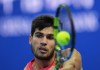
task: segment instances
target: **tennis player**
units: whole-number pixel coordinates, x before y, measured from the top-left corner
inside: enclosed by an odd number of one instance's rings
[[[42,15],[40,16],[39,16],[35,19],[32,21],[31,33],[29,39],[29,43],[31,46],[32,53],[34,54],[35,58],[34,58],[30,61],[28,62],[24,69],[25,70],[54,70],[55,68],[56,62],[55,58],[56,60],[55,44],[53,28],[53,22],[54,18],[52,16],[48,15]],[[63,65],[58,69],[61,70],[81,70],[82,65],[81,56],[79,52],[78,52],[75,48],[72,56],[69,60],[64,62]],[[67,49],[63,51],[62,54],[64,56],[66,56],[69,49]]]

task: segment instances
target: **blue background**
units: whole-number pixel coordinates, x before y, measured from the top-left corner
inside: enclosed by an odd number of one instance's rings
[[[4,29],[0,28],[0,70],[23,70],[25,66],[34,56],[31,51],[31,49],[28,41],[29,37],[30,29],[29,27],[29,32],[23,33],[23,34],[19,32],[15,32],[18,34],[12,35],[14,34],[10,35],[9,32],[10,27],[9,29],[8,27],[8,31],[7,34],[9,35],[5,35],[6,33],[2,34],[3,30]],[[83,8],[75,9],[75,7],[71,6],[70,7],[73,13],[88,12],[92,11],[96,12],[98,22],[97,25],[97,29],[93,31],[89,30],[91,31],[84,30],[79,32],[76,31],[76,49],[81,53],[82,59],[83,70],[99,70],[100,68],[100,64],[99,66],[100,60],[100,33],[99,14],[100,10],[99,5],[100,1],[98,0],[92,0],[94,1],[94,5],[91,9],[87,9]],[[27,23],[30,27],[31,21],[35,16],[42,14],[52,14],[54,17],[55,11],[56,10],[50,10],[48,6],[48,9],[46,8],[44,3],[45,3],[44,1],[43,5],[44,5],[41,11],[32,13],[30,12],[23,12],[20,7],[21,0],[15,0],[13,3],[13,11],[10,13],[6,14],[3,10],[3,5],[4,4],[0,3],[0,26],[3,26],[3,19],[5,22],[6,18],[9,19],[9,18],[13,19],[13,17],[21,17],[25,19],[28,19],[26,20],[30,22],[28,23]],[[21,30],[25,29],[23,28],[23,27],[19,29]]]

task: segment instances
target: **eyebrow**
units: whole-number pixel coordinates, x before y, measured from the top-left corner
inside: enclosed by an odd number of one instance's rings
[[[34,34],[44,34],[41,32],[37,32]],[[46,34],[49,35],[54,36],[54,34],[50,33],[52,34]]]
[[[44,33],[38,32],[34,33],[37,34],[42,34]]]

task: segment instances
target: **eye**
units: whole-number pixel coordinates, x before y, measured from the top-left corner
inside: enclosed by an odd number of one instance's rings
[[[44,35],[42,33],[38,32],[36,34],[35,32],[35,37],[39,38],[43,38]]]
[[[55,39],[54,38],[53,34],[49,34],[48,36],[47,34],[47,39],[51,40]]]

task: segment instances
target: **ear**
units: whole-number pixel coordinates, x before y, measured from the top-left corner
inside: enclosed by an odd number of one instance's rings
[[[31,46],[32,42],[32,38],[33,38],[30,34],[29,39],[29,43]]]

